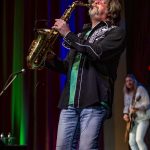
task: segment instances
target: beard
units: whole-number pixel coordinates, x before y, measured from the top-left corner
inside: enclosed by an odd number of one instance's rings
[[[89,9],[89,13],[90,17],[94,17],[95,16],[100,15],[101,12],[100,11],[97,7],[94,7]]]
[[[99,11],[97,7],[94,7],[89,9],[89,13],[90,17],[94,17],[94,16],[99,14]]]

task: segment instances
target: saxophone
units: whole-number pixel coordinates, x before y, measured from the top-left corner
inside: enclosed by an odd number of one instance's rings
[[[29,48],[29,53],[27,57],[27,65],[29,69],[42,69],[47,56],[47,54],[49,51],[53,52],[53,46],[55,42],[58,38],[59,34],[59,32],[54,29],[37,29],[37,35],[35,39],[32,42]],[[78,6],[83,6],[88,7],[92,6],[90,4],[86,4],[82,2],[78,1],[76,1],[71,4],[71,5],[64,13],[61,17],[64,21],[68,21],[70,17],[73,10]]]

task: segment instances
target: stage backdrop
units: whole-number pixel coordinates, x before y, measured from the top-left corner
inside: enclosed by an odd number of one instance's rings
[[[54,23],[54,18],[60,18],[65,10],[74,0],[58,0],[57,2],[53,0],[10,0],[1,0],[0,3],[0,49],[1,47],[0,56],[0,66],[1,70],[0,77],[0,92],[4,87],[7,80],[11,74],[19,71],[24,68],[25,72],[17,75],[17,77],[4,93],[0,97],[0,133],[4,133],[6,136],[10,131],[16,138],[16,143],[22,145],[28,145],[28,150],[55,150],[56,135],[59,112],[57,105],[65,80],[65,76],[59,74],[46,69],[41,71],[29,70],[26,64],[26,59],[29,47],[34,38],[36,28],[50,28]],[[150,63],[148,58],[150,54],[149,45],[150,40],[148,35],[150,34],[149,21],[150,16],[149,7],[149,0],[142,2],[139,0],[134,1],[126,0],[125,3],[126,12],[125,12],[127,27],[126,25],[128,39],[127,46],[127,72],[131,72],[135,73],[140,81],[146,84],[149,79],[147,68]],[[69,22],[73,32],[79,32],[84,24],[88,22],[89,18],[87,14],[87,9],[79,6],[73,13]],[[64,58],[68,51],[61,46],[62,39],[59,39],[54,48],[55,53],[61,57]],[[114,134],[117,129],[116,126],[116,120],[112,129]],[[112,144],[114,148],[117,147],[117,138]],[[103,139],[99,142],[103,143]],[[121,114],[121,107],[120,109],[119,108]],[[116,108],[120,106],[116,106]]]
[[[34,38],[36,28],[50,28],[54,23],[54,18],[60,18],[68,7],[73,1],[71,0],[63,0],[58,1],[50,0],[11,0],[13,1],[6,0],[2,0],[0,3],[1,18],[0,31],[0,49],[1,47],[0,56],[0,66],[1,70],[0,79],[0,91],[4,88],[6,83],[9,76],[25,68],[25,72],[18,74],[16,78],[4,92],[0,97],[0,133],[4,133],[6,137],[10,131],[16,139],[16,143],[22,145],[28,145],[29,150],[42,150],[40,149],[49,150],[55,150],[56,135],[58,119],[59,110],[57,107],[58,101],[65,82],[65,76],[45,69],[40,71],[30,70],[27,68],[26,59],[28,52],[29,47]],[[78,31],[79,32],[82,28],[83,24],[89,21],[88,13],[88,9],[84,7],[78,7],[71,15],[69,21],[71,29],[74,32]],[[54,52],[62,58],[65,57],[68,50],[64,49],[61,44],[62,40],[60,37],[59,39],[54,47]]]

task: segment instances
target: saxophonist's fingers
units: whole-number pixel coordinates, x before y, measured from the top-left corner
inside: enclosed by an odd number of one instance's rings
[[[55,22],[53,27],[52,28],[56,30],[63,36],[65,36],[69,31],[70,33],[70,30],[69,25],[66,23],[67,22],[61,19],[55,19],[56,22]]]
[[[60,19],[55,19],[54,27],[57,29],[61,29],[62,27],[66,26],[66,22],[64,20]]]

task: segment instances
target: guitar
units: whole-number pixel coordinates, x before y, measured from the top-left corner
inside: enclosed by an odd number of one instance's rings
[[[126,126],[125,137],[125,141],[126,143],[129,139],[129,134],[131,130],[132,130],[134,125],[134,121],[136,117],[136,113],[135,112],[133,113],[134,112],[129,112],[129,122],[127,122]],[[134,95],[132,100],[133,104],[132,102],[132,108],[135,108],[136,103],[141,99],[141,96],[138,96],[135,100],[135,96]]]

